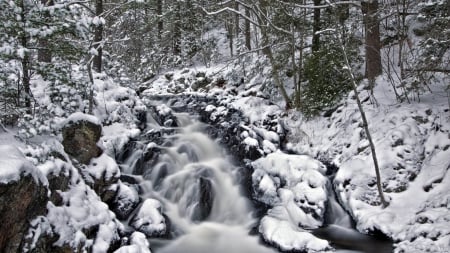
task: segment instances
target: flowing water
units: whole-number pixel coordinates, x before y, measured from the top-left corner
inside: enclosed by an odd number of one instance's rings
[[[161,201],[164,208],[164,212],[170,220],[175,239],[171,240],[152,240],[151,243],[153,251],[157,253],[207,253],[215,252],[256,253],[277,252],[260,244],[259,237],[248,234],[257,221],[253,216],[251,204],[247,198],[242,194],[236,178],[239,169],[231,163],[223,149],[213,140],[202,132],[204,125],[186,114],[177,114],[179,130],[167,138],[167,143],[158,146],[162,151],[150,172],[144,173],[143,177],[147,179],[143,185],[144,189],[144,197],[156,198]],[[156,128],[152,123],[151,128]]]
[[[149,170],[141,172],[145,181],[140,185],[143,189],[142,198],[148,197],[160,200],[171,223],[171,239],[152,239],[151,243],[153,252],[160,253],[261,253],[279,252],[277,250],[261,244],[259,237],[250,235],[249,231],[257,224],[250,201],[242,193],[237,178],[238,168],[233,165],[223,149],[213,140],[203,133],[204,125],[187,114],[177,114],[178,128],[167,136],[163,144],[159,145],[154,143],[148,144],[141,150],[136,150],[128,160],[129,167],[123,172],[131,174],[136,166],[137,158],[142,156],[145,149],[157,148],[159,155]],[[366,249],[374,246],[354,247],[353,244],[366,244],[371,238],[354,231],[351,219],[338,203],[334,196],[330,196],[326,220],[329,226],[317,230],[313,233],[332,242],[340,248],[360,251],[338,250],[342,252],[372,252]],[[149,116],[147,129],[161,129],[154,119]]]

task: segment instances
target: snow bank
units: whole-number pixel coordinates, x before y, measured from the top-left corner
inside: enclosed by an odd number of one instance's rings
[[[379,230],[398,242],[395,246],[397,252],[450,252],[450,221],[449,217],[450,183],[449,178],[450,158],[450,119],[448,115],[448,104],[445,98],[435,94],[422,95],[423,103],[395,104],[395,98],[390,98],[386,94],[394,94],[389,90],[390,84],[378,84],[375,90],[375,96],[380,104],[376,107],[367,103],[364,104],[372,137],[375,143],[385,195],[390,201],[390,205],[383,210],[380,206],[380,201],[376,188],[376,179],[370,150],[357,107],[350,94],[346,101],[328,118],[320,118],[309,121],[300,121],[294,118],[289,123],[296,126],[293,134],[307,136],[307,142],[294,143],[290,138],[292,148],[299,152],[306,151],[311,154],[336,163],[340,168],[335,179],[340,199],[356,220],[358,230],[362,231]],[[360,98],[365,101],[364,92]]]
[[[26,158],[19,149],[13,146],[7,145],[0,145],[0,184],[6,184],[10,182],[19,180],[21,176],[27,175],[31,175],[37,183],[41,183],[48,186],[48,182],[46,177],[29,161]]]
[[[257,160],[252,163],[254,170],[252,176],[252,180],[255,198],[271,207],[267,214],[261,221],[259,230],[265,240],[287,251],[296,250],[300,251],[305,250],[324,250],[330,248],[327,242],[317,238],[303,229],[312,229],[317,228],[322,225],[325,208],[325,203],[327,199],[326,185],[327,179],[321,174],[326,172],[326,167],[318,161],[308,156],[302,155],[290,155],[278,151]]]
[[[101,179],[107,181],[108,181],[114,178],[119,178],[120,176],[120,170],[117,164],[114,159],[103,153],[103,154],[96,158],[92,158],[87,168],[87,172],[96,179]]]
[[[329,250],[330,246],[326,240],[319,239],[313,235],[299,228],[288,221],[284,220],[280,220],[270,216],[265,216],[261,221],[259,231],[267,242],[275,244],[279,248],[283,251],[300,251],[315,252]]]

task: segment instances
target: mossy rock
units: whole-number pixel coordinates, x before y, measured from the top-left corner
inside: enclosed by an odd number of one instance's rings
[[[81,120],[76,122],[69,121],[62,129],[63,141],[62,143],[64,147],[65,152],[74,158],[79,162],[83,164],[88,164],[92,158],[100,156],[102,154],[102,150],[96,145],[101,136],[102,129],[101,125],[96,124],[90,121]]]

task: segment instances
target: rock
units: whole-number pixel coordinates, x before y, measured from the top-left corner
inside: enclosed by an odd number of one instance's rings
[[[116,162],[112,158],[108,156],[105,153],[100,156],[91,160],[89,166],[81,168],[82,175],[88,185],[101,197],[102,201],[106,203],[110,203],[116,195],[118,188],[117,184],[120,178],[120,170]]]
[[[80,113],[73,113],[66,121],[62,129],[63,141],[62,143],[64,147],[65,152],[74,158],[79,162],[87,165],[92,158],[100,156],[102,154],[102,150],[97,145],[97,143],[101,137],[102,127],[99,121],[93,116]]]
[[[116,215],[120,220],[126,220],[138,205],[140,200],[138,193],[136,189],[120,182],[118,191],[110,207],[111,209]]]
[[[29,221],[40,215],[45,215],[46,211],[46,205],[48,200],[47,195],[47,188],[43,185],[35,181],[32,176],[28,175],[23,177],[18,181],[12,182],[8,184],[0,184],[0,213],[2,214],[0,220],[0,252],[19,252],[23,244],[24,236],[29,227]]]
[[[192,220],[197,221],[202,221],[206,219],[207,219],[210,214],[213,204],[214,198],[214,194],[212,184],[210,179],[204,177],[200,177],[199,180],[199,199],[194,211],[193,214]]]
[[[29,222],[38,216],[46,214],[46,207],[48,199],[47,194],[48,191],[47,186],[48,183],[44,175],[31,164],[17,148],[7,145],[0,145],[0,246],[0,252],[21,252],[25,243],[25,236],[30,226]]]
[[[49,184],[49,189],[51,193],[50,198],[49,200],[55,204],[57,206],[61,205],[62,203],[62,199],[61,192],[64,192],[68,190],[71,177],[71,171],[68,169],[64,168],[63,167],[64,171],[62,170],[57,174],[51,174],[47,175],[48,180]]]
[[[146,199],[143,203],[134,217],[130,220],[130,226],[134,228],[138,231],[144,233],[148,237],[162,236],[166,235],[168,230],[166,225],[166,221],[164,217],[161,213],[162,213],[162,209],[161,204],[158,200],[152,199]]]

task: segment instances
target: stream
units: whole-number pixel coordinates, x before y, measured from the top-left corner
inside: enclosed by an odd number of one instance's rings
[[[259,236],[250,233],[258,224],[258,219],[255,215],[256,211],[252,203],[244,193],[238,179],[240,168],[233,164],[231,156],[219,145],[217,140],[211,139],[205,132],[206,124],[202,123],[194,116],[184,113],[176,113],[176,127],[167,127],[159,125],[151,115],[147,114],[147,125],[140,143],[126,161],[123,167],[123,174],[136,174],[142,176],[140,196],[144,199],[149,198],[157,199],[162,203],[164,213],[170,222],[170,234],[165,238],[150,239],[151,250],[155,253],[261,253],[280,252],[275,248],[266,245]],[[318,237],[330,241],[338,252],[391,252],[392,243],[381,241],[360,233],[354,229],[354,225],[349,215],[344,211],[335,198],[334,194],[330,193],[325,220],[328,225],[311,232]],[[143,167],[137,161],[145,153],[152,153],[151,166]],[[151,136],[156,131],[165,133],[157,144],[150,137],[146,140],[145,136]]]

